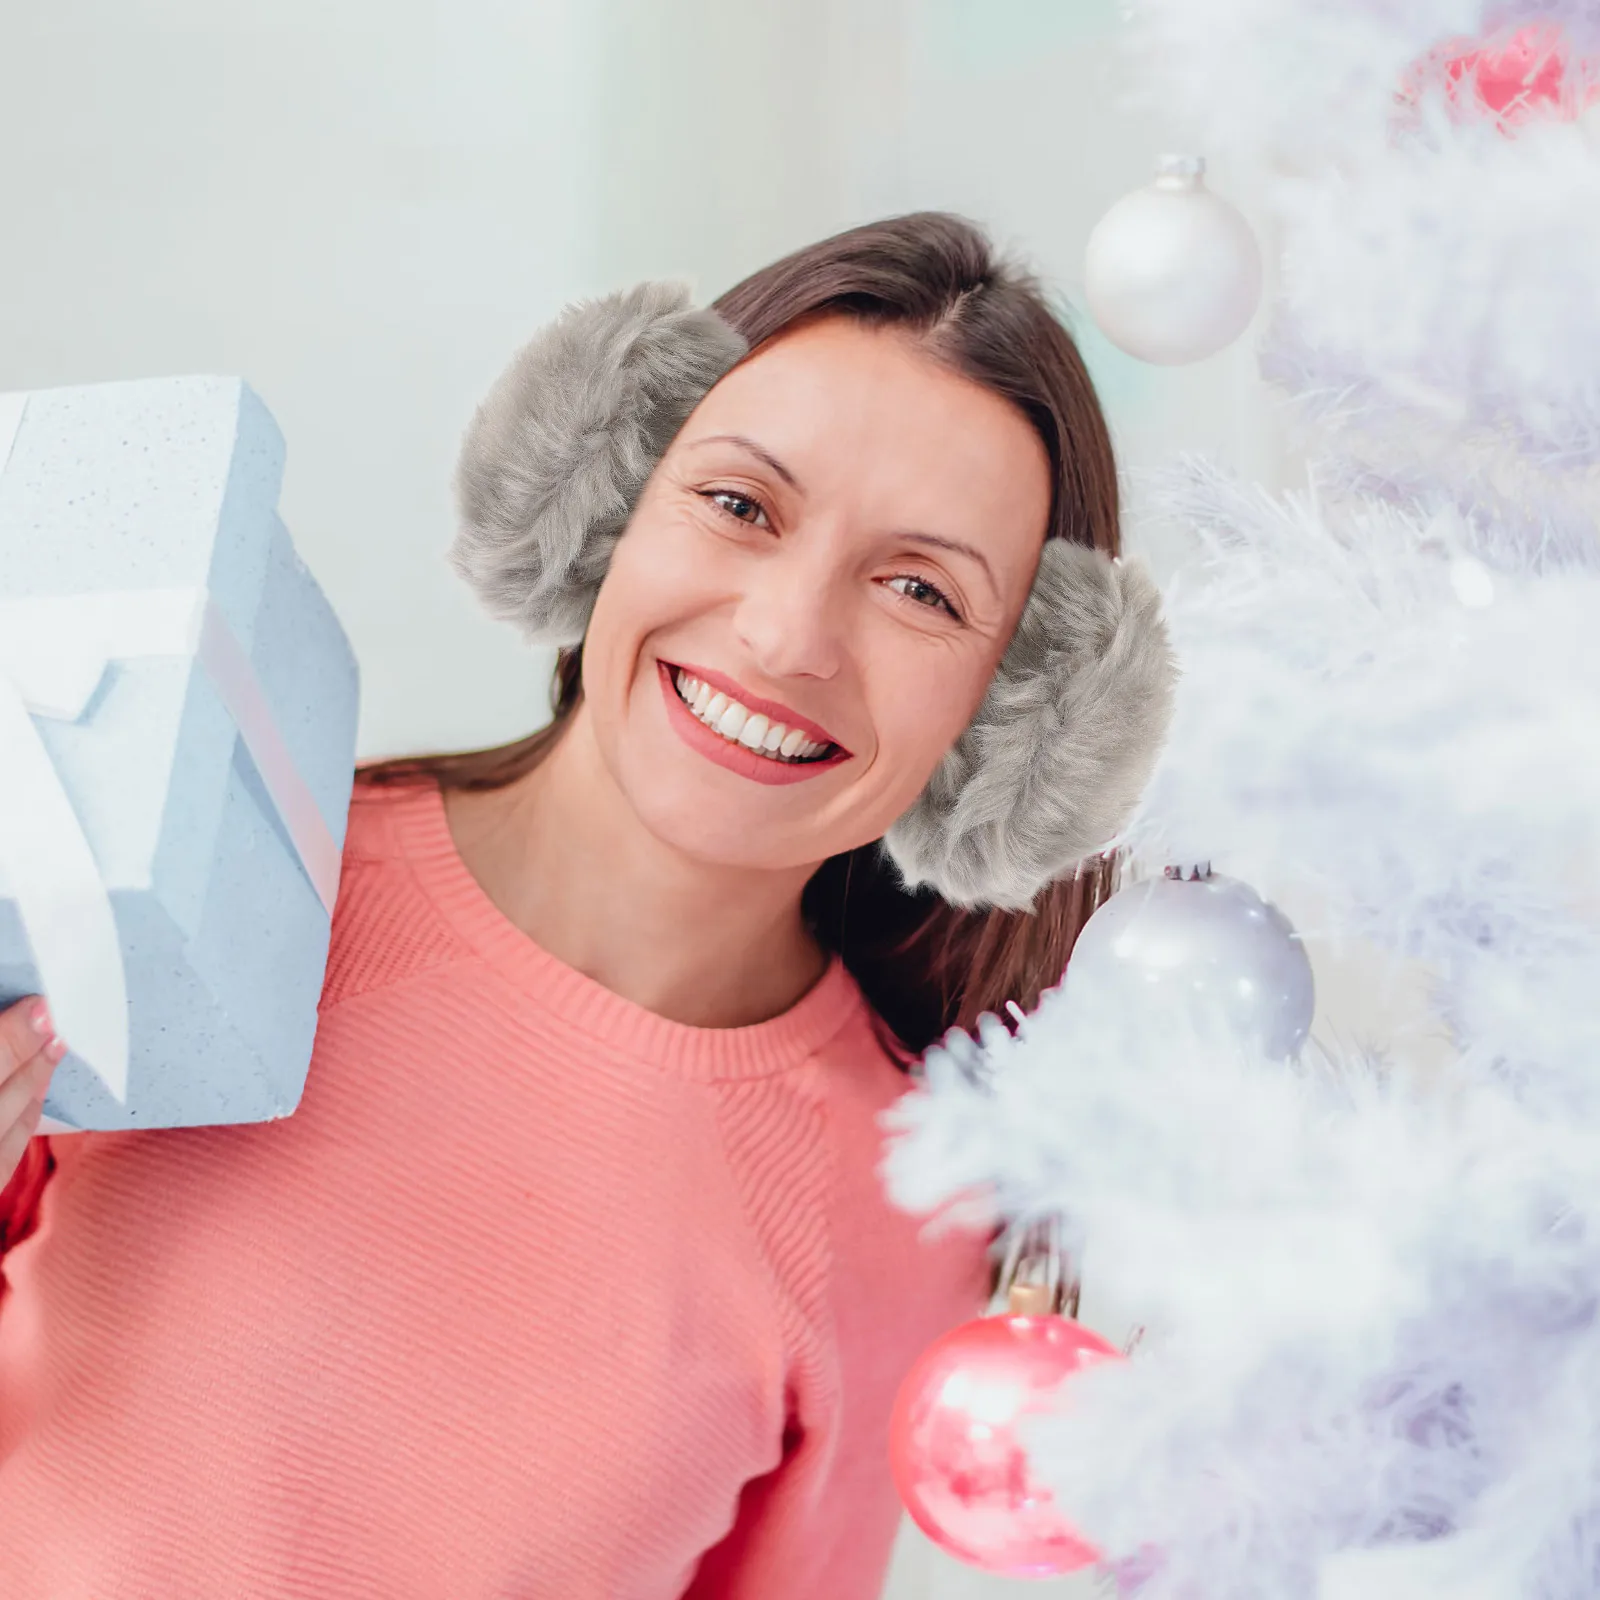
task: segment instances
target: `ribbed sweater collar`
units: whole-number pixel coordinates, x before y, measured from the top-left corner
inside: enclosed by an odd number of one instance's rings
[[[660,1068],[703,1079],[755,1078],[788,1069],[804,1062],[866,1005],[855,983],[836,954],[816,984],[791,1009],[766,1021],[741,1027],[706,1028],[669,1020],[619,995],[544,950],[500,911],[470,872],[455,846],[438,786],[430,783],[396,792],[387,810],[397,851],[405,858],[420,888],[459,937],[533,1003],[560,1016],[568,1026],[615,1051],[643,1059]]]

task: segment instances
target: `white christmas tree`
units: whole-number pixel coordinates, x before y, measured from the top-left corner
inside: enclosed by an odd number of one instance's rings
[[[1140,0],[1129,29],[1145,90],[1205,151],[1255,171],[1283,253],[1261,364],[1306,428],[1309,487],[1279,496],[1188,460],[1141,496],[1139,515],[1181,524],[1199,549],[1168,590],[1167,613],[1183,671],[1171,740],[1123,844],[1144,876],[1200,861],[1274,899],[1305,893],[1325,909],[1319,936],[1351,935],[1423,967],[1451,1056],[1443,1072],[1418,1073],[1405,1039],[1381,1049],[1317,1040],[1290,1061],[1206,1006],[1145,1005],[1104,959],[1078,965],[1013,1036],[996,1024],[929,1054],[925,1084],[899,1107],[884,1177],[907,1210],[1061,1218],[1084,1282],[1152,1328],[1131,1359],[1082,1372],[1028,1435],[1034,1471],[1140,1600],[1583,1600],[1600,1588],[1600,396],[1600,3],[1486,4],[1479,0]]]

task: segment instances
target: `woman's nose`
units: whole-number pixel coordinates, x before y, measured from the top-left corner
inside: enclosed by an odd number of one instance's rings
[[[819,550],[803,551],[792,547],[753,564],[735,615],[735,630],[754,663],[771,678],[805,676],[828,679],[837,671],[841,653],[840,626],[843,610],[830,564]]]

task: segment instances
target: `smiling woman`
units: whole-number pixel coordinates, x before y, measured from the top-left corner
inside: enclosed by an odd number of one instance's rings
[[[1038,563],[1051,503],[1048,453],[1017,407],[935,359],[907,332],[821,315],[784,328],[723,377],[698,405],[651,475],[612,558],[584,640],[583,707],[574,711],[573,737],[591,736],[628,809],[658,839],[719,872],[761,873],[792,909],[820,862],[877,841],[910,806],[971,719],[1013,634]],[[758,699],[818,749],[806,764],[782,766],[735,743]],[[688,662],[722,675],[714,730],[685,711],[675,676]],[[724,776],[790,779],[781,792]]]
[[[1013,1002],[1027,1009],[1061,976],[1078,929],[1114,886],[1115,862],[1091,847],[1114,832],[1149,768],[1171,671],[1161,647],[1131,654],[1098,716],[1084,708],[1113,685],[1102,664],[1141,626],[1154,635],[1152,593],[1093,574],[1066,616],[1028,618],[1057,660],[1025,675],[1046,689],[1016,744],[1032,744],[1041,721],[1054,729],[1055,762],[1018,761],[979,703],[1029,692],[995,672],[1013,643],[1046,540],[1118,556],[1117,472],[1103,416],[1072,340],[1027,272],[997,260],[980,232],[959,218],[923,213],[857,229],[797,252],[730,289],[712,308],[741,343],[704,358],[733,369],[695,395],[615,522],[627,529],[597,595],[575,579],[583,564],[527,545],[550,482],[530,467],[531,419],[549,412],[547,342],[531,344],[481,411],[461,466],[466,527],[455,556],[491,608],[538,639],[561,638],[572,608],[584,619],[558,665],[553,724],[497,750],[380,763],[374,783],[440,782],[470,848],[475,796],[520,787],[574,730],[569,757],[594,735],[632,813],[706,865],[783,871],[807,938],[839,955],[868,997],[887,1046],[904,1064],[946,1030]],[[936,870],[927,838],[958,810],[968,853],[987,851],[985,870]],[[794,786],[780,801],[672,758],[659,737],[671,729],[706,760],[758,784]],[[751,962],[765,960],[723,901],[715,915]],[[990,787],[956,780],[985,747]],[[734,980],[732,994],[765,1003],[768,986]],[[1003,857],[1035,847],[1018,884]],[[652,686],[625,713],[623,684]]]
[[[692,1600],[869,1600],[879,1592],[897,1520],[885,1436],[897,1381],[929,1340],[982,1307],[993,1284],[989,1239],[956,1233],[936,1245],[888,1207],[876,1181],[880,1123],[918,1054],[947,1029],[1010,1003],[1029,1008],[1062,974],[1079,928],[1115,885],[1109,841],[1151,770],[1168,713],[1173,673],[1153,585],[1118,558],[1117,476],[1107,428],[1076,347],[1035,283],[960,218],[924,213],[849,231],[765,268],[698,312],[671,286],[651,285],[572,309],[519,353],[477,413],[462,452],[456,565],[493,613],[561,651],[551,725],[501,749],[390,761],[365,771],[363,788],[417,849],[470,877],[507,935],[541,953],[527,1015],[609,1057],[708,1061],[745,1042],[763,1064],[760,1091],[727,1066],[707,1067],[722,1102],[713,1130],[666,1129],[638,1172],[553,1195],[545,1218],[628,1208],[633,1236],[607,1253],[630,1265],[630,1294],[690,1306],[686,1347],[716,1347],[718,1368],[781,1374],[781,1399],[741,1413],[736,1429],[754,1445],[654,1509],[655,1532],[693,1564],[688,1587],[586,1580],[565,1567],[562,1594],[686,1595]],[[725,1401],[674,1381],[672,1406],[629,1361],[603,1375],[653,1417],[655,1449],[699,1462],[732,1425]],[[725,1269],[727,1216],[672,1200],[671,1160],[689,1161],[712,1196],[730,1171],[762,1262],[761,1283]],[[715,1326],[769,1304],[772,1341],[725,1340]],[[795,1045],[789,1027],[821,1018],[827,1044]],[[642,1548],[624,1541],[622,1568],[637,1574]],[[739,1484],[738,1506],[716,1499],[715,1482]],[[592,1526],[611,1526],[603,1495]]]
[[[624,1600],[875,1600],[899,1520],[886,1451],[895,1388],[925,1345],[984,1305],[990,1239],[958,1229],[928,1236],[880,1188],[881,1116],[907,1089],[910,1058],[950,1023],[1054,983],[1110,869],[1098,856],[1149,771],[1165,721],[1172,673],[1153,589],[1134,564],[1117,565],[1116,479],[1105,427],[1072,343],[1035,288],[956,218],[918,215],[843,234],[757,273],[705,311],[654,284],[570,310],[518,356],[475,417],[463,450],[457,564],[492,612],[563,646],[553,724],[503,749],[389,762],[362,773],[350,820],[313,1062],[295,1113],[269,1124],[74,1136],[44,1150],[0,1197],[0,1547],[6,1600],[223,1594],[262,1600]]]

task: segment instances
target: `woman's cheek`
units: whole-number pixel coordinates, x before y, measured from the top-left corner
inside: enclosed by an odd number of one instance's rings
[[[989,679],[986,663],[970,659],[965,652],[927,649],[925,641],[917,641],[917,647],[884,652],[875,668],[872,717],[883,771],[894,778],[895,797],[909,807],[970,721]]]
[[[708,538],[689,510],[670,514],[658,514],[631,525],[615,549],[607,584],[619,567],[631,607],[639,614],[657,618],[653,625],[680,620],[682,612],[692,614],[695,605],[714,586],[715,575],[723,567],[716,542]]]
[[[667,558],[659,547],[661,542],[656,531],[630,528],[615,549],[600,591],[585,647],[586,655],[600,634],[608,647],[633,654],[647,636],[669,623],[684,609],[681,594],[690,564]]]

